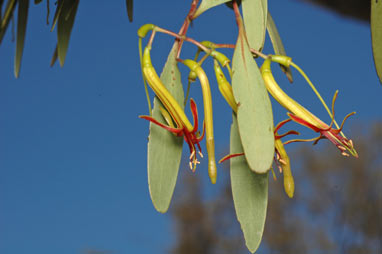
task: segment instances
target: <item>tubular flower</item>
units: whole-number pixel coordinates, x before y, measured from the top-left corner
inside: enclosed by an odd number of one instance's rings
[[[276,126],[274,130],[275,144],[275,161],[278,166],[284,177],[284,187],[286,194],[287,192],[288,197],[292,198],[294,194],[294,180],[291,172],[290,161],[283,144],[281,138],[291,134],[295,134],[298,135],[299,133],[295,131],[289,131],[281,135],[277,133],[280,128],[286,123],[291,121],[291,119],[288,119],[281,122]],[[226,78],[224,74],[216,60],[215,60],[214,64],[214,68],[219,89],[221,93],[234,112],[237,113],[237,105],[233,95],[232,88]],[[244,153],[239,153],[235,154],[230,154],[222,158],[219,162],[219,164],[231,158],[244,155]]]
[[[286,119],[278,124],[275,128],[274,132],[275,138],[275,161],[278,166],[279,170],[283,173],[284,183],[284,189],[289,198],[293,198],[295,188],[293,176],[291,170],[290,161],[283,144],[281,140],[281,138],[291,134],[299,135],[299,133],[293,130],[289,131],[284,134],[280,135],[277,133],[280,128],[286,123],[291,121],[291,119]]]
[[[285,143],[289,143],[299,141],[314,141],[315,145],[321,138],[326,138],[330,141],[340,150],[342,155],[349,156],[348,152],[355,157],[359,156],[354,148],[352,140],[347,139],[341,132],[345,121],[348,117],[354,114],[355,112],[348,114],[344,119],[341,125],[338,129],[333,129],[334,117],[334,103],[337,96],[337,91],[334,95],[332,105],[331,123],[328,125],[322,121],[305,108],[287,95],[277,84],[273,77],[270,66],[273,56],[271,56],[265,60],[260,70],[267,89],[270,94],[285,108],[289,111],[288,115],[290,119],[298,123],[307,127],[320,134],[317,138],[306,140],[291,140]],[[290,58],[284,58],[290,62],[291,62]],[[275,56],[279,58],[281,56]]]
[[[213,126],[213,120],[212,101],[210,87],[209,82],[207,76],[204,71],[197,62],[187,59],[182,62],[188,67],[189,67],[192,72],[195,72],[200,82],[203,96],[205,125],[206,145],[208,157],[208,171],[210,179],[213,184],[216,183],[217,173],[215,157],[215,148]]]
[[[150,116],[140,116],[140,118],[146,119],[178,136],[183,136],[189,147],[190,151],[190,167],[193,171],[199,162],[196,156],[196,148],[198,148],[199,155],[203,157],[201,150],[200,143],[204,136],[204,130],[202,135],[199,135],[198,128],[198,114],[196,105],[193,99],[190,100],[190,106],[194,121],[193,125],[191,124],[183,110],[172,95],[170,93],[163,84],[151,63],[150,48],[146,47],[143,55],[142,68],[143,74],[145,79],[165,108],[160,109],[162,114],[168,125],[165,125]]]

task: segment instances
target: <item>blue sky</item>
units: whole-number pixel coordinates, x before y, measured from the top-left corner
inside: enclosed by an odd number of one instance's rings
[[[49,68],[49,64],[56,42],[56,34],[49,32],[50,27],[45,25],[46,13],[45,4],[31,5],[20,79],[15,79],[13,75],[14,44],[9,30],[0,49],[0,254],[46,253],[65,254],[78,253],[87,248],[114,251],[118,253],[143,253],[164,252],[174,240],[169,216],[160,214],[152,207],[147,187],[146,158],[148,122],[138,119],[138,115],[148,114],[139,66],[136,31],[144,23],[153,23],[173,31],[178,31],[189,8],[189,1],[146,1],[135,1],[134,22],[128,23],[124,1],[81,1],[71,39],[65,66]],[[369,28],[366,24],[347,19],[295,0],[269,0],[269,9],[278,27],[288,54],[307,72],[326,100],[330,101],[335,89],[340,91],[336,106],[338,121],[353,110],[358,114],[348,123],[361,122],[366,125],[373,121],[382,121],[381,100],[382,87],[379,83],[373,65]],[[209,40],[220,43],[235,43],[237,31],[233,15],[228,8],[221,6],[205,13],[193,23],[189,36],[199,40]],[[206,66],[213,86],[217,156],[223,155],[227,149],[230,118],[229,108],[218,93],[211,68]],[[278,75],[279,82],[292,96],[314,112],[328,120],[323,109],[301,78],[294,71],[295,83],[291,86],[282,75]],[[154,64],[159,72],[174,39],[164,35],[156,37],[152,52]],[[181,57],[192,58],[195,48],[188,44]],[[285,112],[275,105],[275,118],[279,120],[285,118]],[[206,178],[206,168],[202,165],[196,172]],[[202,102],[197,88],[192,91],[192,96]],[[264,52],[273,53],[268,45]]]

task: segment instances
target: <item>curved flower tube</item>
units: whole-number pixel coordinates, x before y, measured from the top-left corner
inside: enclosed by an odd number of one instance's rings
[[[237,112],[237,105],[233,95],[232,87],[231,86],[227,80],[217,60],[214,60],[214,68],[217,81],[219,90],[220,92],[223,96],[234,112]]]
[[[209,83],[207,76],[204,71],[197,62],[192,60],[188,59],[183,61],[183,64],[190,68],[191,71],[195,72],[200,82],[202,90],[204,107],[204,111],[206,139],[206,145],[208,157],[208,171],[211,182],[214,184],[216,183],[217,173],[215,157],[215,146],[214,141],[213,122],[212,101],[210,88]]]
[[[197,108],[195,103],[191,98],[190,105],[191,110],[194,120],[194,125],[191,124],[183,110],[175,99],[165,87],[160,79],[151,63],[150,48],[146,47],[144,51],[142,62],[142,70],[145,79],[165,108],[161,110],[162,115],[168,124],[168,126],[161,123],[152,117],[150,116],[140,116],[140,118],[146,119],[163,128],[173,133],[177,136],[183,136],[189,146],[190,152],[190,167],[193,171],[199,162],[196,156],[196,146],[199,150],[200,157],[203,157],[201,150],[200,143],[203,138],[204,134],[200,136],[198,133],[198,117]]]
[[[359,157],[353,145],[353,142],[345,137],[340,135],[345,120],[355,112],[348,114],[345,118],[340,128],[336,129],[332,128],[334,120],[334,103],[337,95],[337,91],[333,99],[332,108],[332,121],[330,125],[328,125],[322,121],[305,108],[287,95],[277,84],[272,74],[270,66],[272,56],[265,60],[260,69],[265,84],[268,91],[280,104],[290,112],[288,115],[292,120],[309,128],[321,134],[321,135],[313,140],[317,143],[321,138],[326,138],[332,142],[341,152],[342,155],[349,156],[348,152],[355,157]],[[297,141],[305,141],[303,140],[294,140]],[[287,143],[293,142],[292,140]]]
[[[288,197],[292,198],[294,194],[294,180],[292,174],[290,165],[290,161],[283,144],[281,139],[287,135],[292,134],[300,134],[295,131],[289,131],[284,134],[280,135],[276,132],[287,122],[291,121],[291,119],[288,119],[281,122],[276,126],[274,130],[275,142],[275,161],[278,165],[280,170],[283,174],[284,178],[284,187],[286,194],[287,192]],[[234,98],[231,85],[230,85],[216,60],[215,60],[214,64],[214,68],[216,76],[219,89],[225,99],[235,113],[237,113],[237,105]],[[245,153],[241,153],[237,154],[231,154],[224,157],[219,161],[219,163],[237,156],[241,156]]]

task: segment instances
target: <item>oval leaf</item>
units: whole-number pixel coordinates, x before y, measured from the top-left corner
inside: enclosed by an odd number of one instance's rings
[[[264,229],[268,198],[268,173],[262,174],[258,174],[251,171],[244,157],[242,156],[230,158],[230,165],[231,185],[235,209],[237,217],[242,229],[247,247],[252,253],[255,252],[260,245]],[[233,116],[233,122],[231,127],[230,150],[231,154],[244,152],[242,146],[238,130],[237,121],[235,116]]]
[[[371,26],[372,44],[373,52],[375,67],[381,83],[382,85],[382,0],[372,0],[371,3]]]
[[[69,43],[70,37],[74,22],[79,2],[79,0],[63,0],[62,10],[60,11],[57,23],[57,41],[58,57],[61,67],[64,65],[65,60]]]
[[[154,206],[159,212],[163,213],[168,210],[175,186],[181,159],[183,139],[182,137],[176,137],[170,132],[154,124],[150,123],[150,130],[148,146],[148,180],[150,195]],[[181,77],[176,60],[176,55],[178,47],[178,43],[175,43],[169,55],[161,76],[161,80],[180,105],[183,105],[184,96],[183,87],[181,83]],[[156,97],[154,99],[153,117],[162,123],[166,124],[160,112],[160,107],[164,107]]]
[[[16,79],[17,77],[18,79],[20,69],[22,56],[24,47],[25,38],[27,22],[28,13],[29,5],[29,0],[19,0],[18,13],[17,34],[16,50],[14,71]]]
[[[266,173],[270,168],[273,160],[274,148],[273,119],[270,100],[258,67],[252,56],[247,43],[243,38],[243,36],[239,36],[233,56],[233,67],[232,86],[235,99],[238,104],[238,126],[246,158],[251,169],[258,173]]]
[[[268,33],[272,43],[274,51],[276,55],[285,55],[286,57],[286,52],[281,39],[279,33],[272,17],[268,11],[267,20],[267,27]],[[280,66],[282,70],[286,75],[289,81],[292,83],[293,81],[292,73],[290,68],[280,64]]]
[[[262,50],[264,43],[266,30],[267,14],[268,7],[267,6],[267,0],[245,0],[242,4],[243,16],[244,24],[246,31],[248,42],[251,48],[258,50]]]
[[[198,17],[200,15],[204,12],[211,8],[224,3],[231,1],[232,0],[202,0],[201,4],[200,5],[194,15],[194,18]]]

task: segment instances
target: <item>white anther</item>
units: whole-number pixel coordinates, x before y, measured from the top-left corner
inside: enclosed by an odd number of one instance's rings
[[[190,155],[189,159],[192,160],[190,159],[194,158],[195,154],[195,150],[193,150]]]

